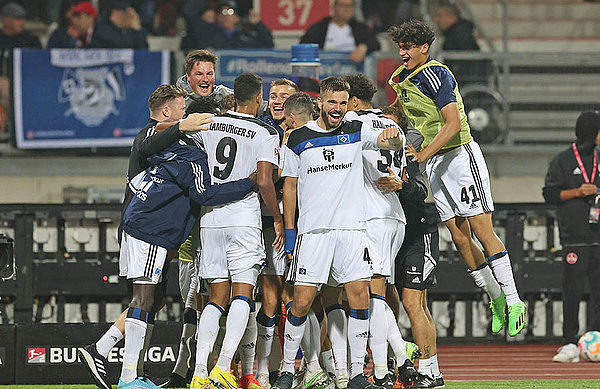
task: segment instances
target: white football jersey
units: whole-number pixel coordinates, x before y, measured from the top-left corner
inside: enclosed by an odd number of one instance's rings
[[[365,204],[366,220],[386,218],[399,220],[402,223],[406,224],[406,218],[402,207],[398,197],[395,193],[385,193],[377,187],[376,182],[381,177],[390,175],[387,170],[388,166],[398,178],[402,178],[402,172],[406,165],[406,159],[403,151],[405,143],[403,135],[403,144],[401,149],[396,151],[384,150],[363,150],[363,163],[366,206]],[[395,127],[403,134],[402,129],[398,126],[396,122],[384,116],[380,109],[367,109],[369,110],[351,111],[347,112],[344,119],[350,121],[357,120],[363,122],[363,130],[365,128],[378,132],[386,128]]]
[[[346,121],[336,128],[327,131],[319,127],[314,120],[293,131],[283,149],[283,167],[282,176],[298,177],[297,191],[299,212],[298,233],[301,234],[320,229],[365,229],[365,224],[362,149],[377,149],[377,139],[380,132],[369,128],[362,128],[361,121]]]
[[[279,153],[279,137],[277,132],[274,128],[250,115],[229,111],[225,115],[215,117],[209,126],[209,130],[204,130],[188,135],[196,140],[201,139],[208,156],[209,169],[211,173],[213,184],[220,184],[245,178],[257,170],[257,162],[264,161],[277,166]],[[261,216],[258,192],[251,192],[244,198],[238,201],[219,206],[209,207],[202,207],[200,222],[200,227],[230,227],[234,226],[261,227]]]

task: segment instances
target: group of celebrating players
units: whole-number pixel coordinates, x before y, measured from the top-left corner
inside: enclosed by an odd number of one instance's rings
[[[525,327],[525,306],[518,296],[507,251],[492,229],[491,214],[493,208],[487,168],[478,145],[472,139],[456,81],[448,68],[428,55],[434,32],[422,22],[411,21],[389,31],[399,47],[402,64],[389,80],[399,97],[391,107],[374,108],[371,102],[377,87],[362,73],[322,79],[316,103],[287,78],[271,82],[267,108],[263,103],[262,78],[250,72],[238,75],[233,90],[215,83],[216,56],[206,49],[188,53],[183,77],[174,85],[160,85],[149,99],[150,121],[136,137],[131,151],[122,221],[120,271],[131,283],[132,302],[100,340],[80,350],[80,358],[99,388],[111,388],[106,372],[106,357],[113,346],[125,336],[123,362],[118,388],[186,387],[186,376],[191,376],[192,389],[327,388],[371,389],[385,387],[441,388],[445,384],[437,360],[435,324],[427,307],[426,289],[434,285],[438,251],[437,221],[444,221],[476,284],[488,293],[493,316],[492,332],[499,333],[508,317],[508,332],[513,337]],[[179,356],[170,378],[157,386],[143,374],[143,356],[150,342],[155,316],[163,305],[169,260],[179,257],[179,283],[185,307]],[[404,341],[398,326],[400,299],[409,316],[415,343]],[[424,166],[436,206],[424,203],[428,191],[419,163]],[[368,344],[373,364],[372,378],[363,373]],[[300,349],[303,357],[300,372],[296,374],[296,358]],[[472,239],[473,232],[487,254]],[[388,345],[394,356],[388,362]],[[241,364],[241,377],[238,373],[237,355]],[[413,363],[420,356],[418,371]]]

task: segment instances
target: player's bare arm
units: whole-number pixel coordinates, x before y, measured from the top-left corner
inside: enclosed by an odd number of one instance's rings
[[[425,161],[429,158],[434,155],[460,132],[461,128],[460,118],[458,106],[457,102],[453,102],[448,104],[441,109],[442,116],[445,123],[429,145],[419,152],[411,145],[407,145],[405,148],[405,155],[412,157],[414,161],[420,163]]]
[[[279,210],[277,198],[273,180],[273,164],[269,162],[261,161],[258,162],[257,177],[257,184],[261,195],[267,207],[273,216],[274,220],[274,227],[276,235],[273,245],[278,252],[282,249],[284,241],[284,233],[283,220]]]
[[[206,113],[193,113],[189,115],[179,123],[179,129],[181,132],[185,132],[203,130],[207,130],[208,128],[207,124],[212,123],[214,115]]]

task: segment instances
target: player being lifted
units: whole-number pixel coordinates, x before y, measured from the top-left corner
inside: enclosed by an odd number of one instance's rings
[[[373,275],[370,282],[370,332],[369,345],[372,352],[374,368],[374,384],[392,389],[396,378],[388,373],[387,356],[388,340],[395,355],[400,381],[407,386],[417,378],[418,374],[411,360],[419,355],[418,347],[413,343],[408,343],[403,340],[394,314],[386,302],[386,279],[393,276],[393,264],[403,242],[405,233],[406,219],[403,208],[395,193],[384,193],[377,185],[377,180],[383,176],[394,175],[401,178],[407,163],[402,148],[393,152],[386,150],[363,150],[364,185],[365,189],[366,232],[368,255],[373,267]],[[397,128],[402,132],[397,123],[385,116],[380,109],[374,109],[371,101],[377,89],[371,80],[363,74],[357,73],[342,77],[350,85],[350,98],[348,104],[348,112],[343,120],[351,121],[356,120],[361,122],[365,128],[375,131],[387,128]]]
[[[417,163],[426,162],[426,172],[438,212],[449,230],[455,244],[477,285],[485,290],[490,297],[493,316],[492,332],[497,333],[503,328],[506,318],[506,307],[508,303],[508,334],[515,337],[525,326],[526,308],[518,294],[508,253],[504,245],[493,230],[492,217],[493,207],[488,170],[479,146],[472,138],[456,80],[447,67],[429,56],[429,49],[435,37],[434,31],[422,21],[412,20],[390,30],[392,40],[398,44],[402,64],[391,76],[389,82],[397,93],[396,104],[402,107],[414,127],[422,133],[425,139],[422,145],[422,150],[417,152],[413,146],[407,146],[406,156],[412,156]],[[472,238],[472,232],[483,245],[488,260]]]
[[[362,150],[379,148],[400,149],[404,141],[397,127],[375,131],[365,128],[357,121],[343,122],[343,117],[346,112],[350,89],[347,82],[337,77],[329,77],[322,81],[318,101],[322,116],[316,121],[311,121],[291,133],[286,144],[283,148],[284,208],[296,203],[297,192],[299,209],[298,230],[299,234],[288,278],[294,283],[294,300],[286,320],[282,372],[272,387],[280,389],[288,389],[292,386],[295,357],[304,333],[306,318],[319,286],[331,282],[344,286],[350,307],[350,316],[348,327],[351,369],[348,387],[352,389],[361,389],[373,387],[362,372],[369,330],[369,306],[368,283],[372,274],[371,264],[366,256],[366,244],[364,214],[364,191],[362,159]],[[287,229],[294,229],[294,220],[285,219]]]
[[[264,263],[265,255],[261,227],[261,216],[258,193],[251,193],[242,200],[219,207],[203,207],[200,223],[202,248],[200,262],[200,276],[209,283],[209,302],[203,311],[199,323],[197,343],[196,366],[191,388],[204,388],[211,383],[230,388],[238,388],[237,380],[230,371],[231,361],[244,333],[253,301],[252,294],[259,273]],[[258,187],[265,204],[274,217],[275,239],[272,245],[279,251],[283,245],[283,221],[278,206],[273,180],[273,171],[278,164],[279,138],[276,131],[270,126],[255,118],[262,102],[262,80],[253,73],[244,73],[234,80],[234,93],[237,104],[237,112],[230,111],[214,119],[208,130],[195,134],[193,138],[201,138],[208,155],[210,169],[215,183],[223,183],[245,177],[256,170]],[[217,363],[209,375],[207,369],[208,356],[212,350],[219,327],[219,320],[231,296],[231,302],[226,324],[225,336]]]

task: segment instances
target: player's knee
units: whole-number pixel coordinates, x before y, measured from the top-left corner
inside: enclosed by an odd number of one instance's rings
[[[149,312],[153,310],[154,302],[154,297],[151,295],[145,295],[143,294],[135,295],[135,293],[131,300],[130,307],[135,308],[139,308],[145,311]]]

